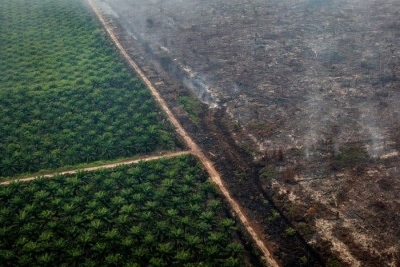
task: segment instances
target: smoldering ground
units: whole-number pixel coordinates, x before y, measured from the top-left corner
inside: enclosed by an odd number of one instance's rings
[[[366,199],[356,199],[360,209],[369,214],[367,208],[372,200],[370,196],[379,195],[379,189],[373,182],[379,180],[390,181],[393,190],[385,193],[387,213],[371,215],[372,220],[366,215],[365,221],[372,221],[396,213],[394,202],[399,181],[398,172],[392,170],[400,161],[398,156],[400,121],[399,103],[400,71],[400,3],[396,0],[381,1],[375,0],[276,0],[272,1],[258,0],[189,0],[185,1],[171,0],[96,0],[97,5],[124,28],[127,35],[140,42],[165,71],[170,72],[175,79],[179,79],[203,101],[213,107],[224,107],[231,120],[244,129],[260,148],[260,155],[282,148],[289,156],[285,157],[287,165],[300,161],[305,166],[300,174],[303,181],[321,174],[327,176],[311,186],[301,184],[309,194],[323,196],[320,200],[329,205],[329,199],[346,215],[352,212],[355,196],[367,194]],[[378,230],[373,230],[377,233],[374,245],[380,244],[382,251],[398,245],[394,239],[386,238],[381,242],[379,237],[384,235]],[[332,181],[339,183],[337,177],[341,177],[339,189],[346,193],[349,189],[346,184],[353,185],[354,196],[338,197],[332,190]],[[374,224],[358,221],[366,229]],[[387,232],[396,236],[395,232],[388,224]],[[297,191],[297,185],[289,189]],[[370,191],[363,193],[367,187]]]
[[[331,134],[328,129],[339,126],[336,147],[340,148],[349,138],[364,139],[367,145],[379,140],[383,145],[390,136],[385,129],[393,122],[381,125],[381,114],[374,110],[382,99],[375,97],[378,91],[393,91],[398,82],[399,70],[398,28],[394,27],[399,21],[397,14],[399,6],[392,1],[386,2],[383,6],[394,5],[390,9],[392,14],[381,15],[382,5],[377,1],[344,0],[272,1],[191,1],[96,0],[97,4],[108,14],[117,18],[129,34],[144,41],[153,52],[171,60],[186,73],[185,82],[203,101],[211,105],[225,105],[233,118],[243,124],[282,120],[288,123],[277,125],[274,136],[258,136],[259,143],[264,143],[264,148],[286,147],[304,145],[304,150],[310,151],[317,142]],[[391,147],[379,148],[379,155],[391,151]],[[386,111],[396,108],[390,100]],[[348,113],[348,108],[355,108],[355,117]],[[292,141],[285,136],[288,131],[295,137]]]

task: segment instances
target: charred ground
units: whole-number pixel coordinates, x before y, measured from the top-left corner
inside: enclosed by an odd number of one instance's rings
[[[292,266],[305,252],[314,263],[320,261],[298,235],[293,242],[284,232],[289,227],[295,227],[310,245],[320,253],[324,263],[334,266],[336,260],[328,252],[333,251],[344,263],[359,266],[397,266],[399,262],[399,205],[400,183],[399,179],[400,115],[398,108],[400,79],[400,4],[394,0],[382,2],[377,0],[295,1],[194,1],[109,1],[97,0],[98,4],[114,24],[121,40],[169,102],[174,111],[197,140],[214,159],[236,198],[240,201],[268,239],[277,243],[276,253],[285,265]],[[199,122],[193,123],[180,106],[179,98],[189,96],[188,87],[206,104]],[[265,200],[275,204],[290,222],[280,218],[275,222],[270,219],[272,211],[264,206]]]

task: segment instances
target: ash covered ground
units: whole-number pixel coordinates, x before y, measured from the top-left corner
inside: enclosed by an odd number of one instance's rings
[[[300,231],[311,245],[320,238],[330,241],[331,247],[345,263],[358,266],[400,266],[400,246],[400,164],[400,2],[396,0],[381,1],[377,0],[247,0],[95,0],[103,12],[116,20],[133,40],[140,40],[151,54],[156,55],[165,71],[180,72],[179,79],[203,101],[213,108],[224,107],[232,122],[232,134],[240,145],[248,146],[248,137],[252,140],[254,159],[265,167],[259,172],[264,189],[282,202],[281,206],[297,227],[306,224],[312,225],[312,233]],[[245,132],[247,139],[235,133],[235,126]]]

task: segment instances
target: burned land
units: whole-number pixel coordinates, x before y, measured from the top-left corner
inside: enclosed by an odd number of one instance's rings
[[[360,266],[399,266],[400,262],[400,202],[399,156],[400,142],[400,48],[400,2],[396,0],[381,1],[375,0],[285,0],[277,1],[201,0],[172,1],[152,0],[97,0],[96,3],[114,26],[121,40],[171,105],[174,111],[205,150],[209,151],[218,168],[227,174],[225,180],[235,196],[248,211],[248,215],[257,223],[266,240],[276,243],[276,255],[286,266],[294,263],[287,260],[290,249],[282,249],[285,242],[274,236],[274,228],[296,229],[301,235],[297,241],[311,251],[310,257],[331,266],[338,264]],[[190,96],[189,91],[205,104],[200,122],[186,115],[181,106]],[[285,219],[280,225],[271,223],[274,217],[262,204],[266,201],[273,203]],[[290,231],[286,231],[286,238],[290,238]]]

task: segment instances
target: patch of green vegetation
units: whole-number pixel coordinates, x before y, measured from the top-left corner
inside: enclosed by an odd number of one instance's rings
[[[55,169],[68,165],[126,157],[158,150],[175,150],[176,141],[170,124],[165,122],[160,110],[148,91],[138,78],[132,76],[130,72],[119,60],[119,55],[110,45],[93,16],[86,9],[81,0],[50,0],[14,1],[0,0],[0,74],[0,156],[0,176],[12,176],[23,173],[33,173],[43,169]]]
[[[279,217],[280,219],[280,213],[275,210],[273,210],[272,213],[272,215],[268,217],[268,221],[272,222],[278,219]]]
[[[327,262],[327,266],[330,267],[343,267],[344,265],[336,258],[329,258]]]
[[[188,114],[190,118],[194,123],[198,123],[200,120],[200,115],[202,111],[202,109],[200,101],[191,96],[182,96],[180,97],[179,98],[179,103]]]
[[[307,256],[302,256],[299,261],[300,261],[301,264],[306,266],[308,262],[308,260]]]
[[[285,229],[285,234],[288,236],[292,236],[296,234],[296,230],[294,228],[290,227],[289,227]]]
[[[262,168],[259,173],[260,173],[260,178],[264,179],[265,180],[270,180],[276,177],[277,173],[275,167],[273,166],[267,166],[263,168]]]
[[[297,224],[297,228],[299,232],[302,236],[306,238],[310,238],[314,233],[314,232],[310,227],[309,225],[303,222],[301,222]]]
[[[341,167],[352,166],[363,163],[368,159],[368,155],[364,148],[360,146],[349,146],[341,149],[340,153],[335,156],[334,159],[334,166],[341,168]]]
[[[199,167],[199,163],[191,156],[183,156],[172,159],[165,159],[126,166],[119,166],[114,169],[83,172],[68,176],[59,175],[51,179],[38,179],[31,182],[12,184],[0,187],[0,259],[2,266],[232,266],[243,266],[244,251],[242,245],[233,241],[236,229],[235,222],[227,217],[216,190],[208,182],[204,171]]]

